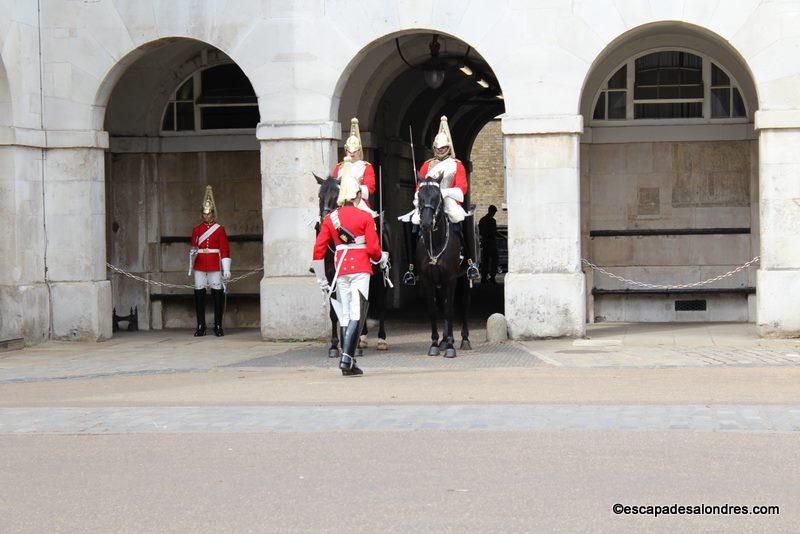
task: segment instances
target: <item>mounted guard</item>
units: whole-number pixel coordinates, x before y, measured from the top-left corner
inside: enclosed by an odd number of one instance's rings
[[[352,118],[350,134],[344,145],[345,156],[342,162],[337,163],[332,172],[334,178],[340,181],[345,177],[355,178],[361,190],[362,200],[357,207],[371,214],[373,218],[377,216],[371,209],[370,198],[375,195],[376,183],[375,171],[372,164],[364,160],[363,147],[360,134],[359,122],[357,118]]]
[[[354,176],[344,175],[340,181],[338,203],[340,207],[329,214],[323,220],[314,247],[312,265],[321,288],[330,299],[342,329],[342,351],[339,366],[344,376],[353,376],[363,374],[354,357],[360,334],[366,321],[369,286],[373,262],[383,267],[389,261],[388,253],[381,251],[380,242],[372,216],[358,207],[362,201],[362,187]],[[333,280],[329,283],[325,275],[324,258],[328,245],[332,240],[336,249],[334,260],[336,267]],[[335,290],[336,299],[331,298]]]
[[[462,205],[469,188],[466,171],[462,162],[456,158],[447,118],[447,116],[441,116],[439,131],[434,139],[433,145],[434,157],[428,160],[420,167],[413,204],[414,210],[398,219],[408,224],[410,222],[413,226],[410,232],[406,229],[409,264],[408,270],[403,277],[403,282],[407,285],[415,285],[417,280],[414,270],[414,258],[417,239],[411,236],[418,235],[420,220],[418,205],[419,178],[438,180],[444,202],[444,212],[460,234],[467,266],[467,278],[471,281],[480,280],[480,274],[474,259],[474,231],[472,220],[464,220],[473,216],[465,211]]]
[[[225,335],[222,326],[225,298],[225,283],[231,276],[231,260],[228,240],[224,227],[215,221],[216,209],[212,187],[207,185],[202,206],[202,222],[193,229],[189,262],[189,275],[194,274],[194,293],[197,322],[197,328],[193,336],[202,336],[206,335],[205,305],[206,287],[210,288],[213,296],[214,308],[214,334],[219,337]]]

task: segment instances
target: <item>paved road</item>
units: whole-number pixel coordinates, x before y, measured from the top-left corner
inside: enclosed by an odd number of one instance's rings
[[[180,434],[88,436],[0,436],[0,530],[7,532],[72,532],[76,531],[135,532],[474,532],[478,531],[657,532],[693,531],[724,532],[795,532],[800,518],[800,472],[797,468],[800,444],[794,435],[697,432],[545,431],[443,431]],[[614,503],[629,505],[779,505],[780,515],[633,516],[612,513]]]

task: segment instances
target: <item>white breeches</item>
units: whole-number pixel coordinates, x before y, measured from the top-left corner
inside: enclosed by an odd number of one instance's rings
[[[360,305],[359,290],[367,299],[369,296],[369,290],[370,274],[366,273],[358,273],[354,274],[340,275],[337,280],[336,292],[339,300],[342,305],[343,324],[339,325],[345,328],[350,321],[356,321],[360,319]]]
[[[208,271],[210,272],[194,270],[195,289],[202,289],[209,287],[212,289],[222,289],[221,271]]]
[[[444,198],[444,211],[451,223],[460,223],[466,218],[466,212],[463,208],[455,199],[448,197]],[[416,195],[414,200],[415,209],[411,217],[411,222],[416,225],[420,225],[420,216],[417,206]]]

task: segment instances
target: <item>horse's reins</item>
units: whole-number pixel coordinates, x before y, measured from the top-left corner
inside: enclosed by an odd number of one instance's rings
[[[430,204],[423,204],[422,208],[424,209],[428,208],[434,210],[433,219],[431,227],[428,231],[429,238],[429,242],[426,246],[426,252],[428,255],[430,265],[436,265],[439,259],[447,248],[449,243],[450,229],[450,225],[446,223],[445,226],[445,240],[441,249],[437,254],[433,255],[433,232],[436,228],[437,222],[442,205],[444,201],[440,192],[439,201],[435,208]],[[440,188],[440,183],[433,181],[425,181],[419,187],[423,187],[427,185]],[[424,234],[423,232],[423,242],[424,240]]]

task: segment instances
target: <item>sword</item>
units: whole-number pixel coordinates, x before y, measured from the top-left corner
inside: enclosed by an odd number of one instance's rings
[[[384,219],[382,187],[382,166],[379,166],[378,186],[379,188],[379,236],[380,248],[383,253],[384,249],[383,244],[383,235]],[[384,265],[381,269],[382,273],[383,286],[386,287],[389,276],[388,272],[388,265]],[[389,284],[391,287],[391,281],[389,280]]]
[[[415,161],[415,155],[413,141],[413,134],[411,124],[409,124],[410,145],[411,149],[412,167],[413,183],[416,184],[417,180],[417,169]]]

